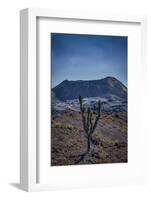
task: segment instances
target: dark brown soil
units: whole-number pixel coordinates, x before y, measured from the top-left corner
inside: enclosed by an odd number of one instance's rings
[[[86,150],[87,140],[84,134],[81,118],[81,113],[70,110],[67,110],[60,116],[52,119],[51,126],[51,166],[70,165],[88,164],[109,163],[118,163],[127,162],[127,112],[111,113],[102,113],[97,127],[93,135],[93,140],[91,143],[91,147],[90,151],[86,156],[82,157],[82,155]]]

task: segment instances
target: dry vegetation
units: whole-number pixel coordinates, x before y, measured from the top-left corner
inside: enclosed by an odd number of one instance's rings
[[[65,112],[58,117],[53,118],[51,124],[52,122],[51,129],[51,165],[54,166],[64,165],[87,164],[108,163],[112,163],[127,162],[127,113],[123,112],[117,113],[102,113],[97,127],[93,135],[93,140],[91,141],[91,145],[90,152],[83,158],[85,159],[80,159],[82,154],[84,153],[86,149],[87,141],[84,135],[83,126],[82,127],[81,113],[70,110],[66,110]]]

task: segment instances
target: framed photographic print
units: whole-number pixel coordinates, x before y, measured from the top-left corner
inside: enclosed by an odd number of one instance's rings
[[[20,157],[20,181],[22,189],[29,191],[47,190],[69,188],[93,187],[115,185],[123,185],[141,183],[146,182],[147,173],[146,170],[146,156],[145,134],[143,128],[141,111],[142,107],[141,102],[145,77],[146,63],[146,17],[142,16],[136,16],[108,15],[96,13],[80,13],[60,11],[59,12],[45,9],[25,9],[20,12],[21,19],[20,28],[21,33],[20,42],[21,46],[20,61],[21,61],[20,80],[21,87],[20,94],[20,119]]]

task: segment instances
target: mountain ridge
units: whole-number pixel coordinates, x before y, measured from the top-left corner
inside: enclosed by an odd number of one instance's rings
[[[101,79],[93,80],[81,80],[73,81],[65,80],[53,88],[52,87],[52,92],[55,94],[56,98],[62,101],[70,100],[78,98],[78,97],[80,94],[83,98],[88,97],[106,97],[112,95],[114,95],[124,99],[127,98],[127,87],[120,81],[114,77],[110,76],[108,76],[106,77]]]

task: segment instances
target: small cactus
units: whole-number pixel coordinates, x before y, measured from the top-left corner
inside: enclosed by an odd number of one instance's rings
[[[96,109],[96,114],[97,114],[95,119],[93,123],[93,121],[92,116],[93,118],[93,114],[91,108],[89,107],[86,109],[83,103],[82,97],[80,95],[79,97],[80,109],[82,117],[83,128],[85,132],[85,136],[87,139],[87,149],[85,154],[87,154],[89,152],[90,148],[90,144],[92,139],[92,135],[94,132],[97,126],[98,122],[100,118],[101,112],[101,101],[98,101],[98,107]]]

